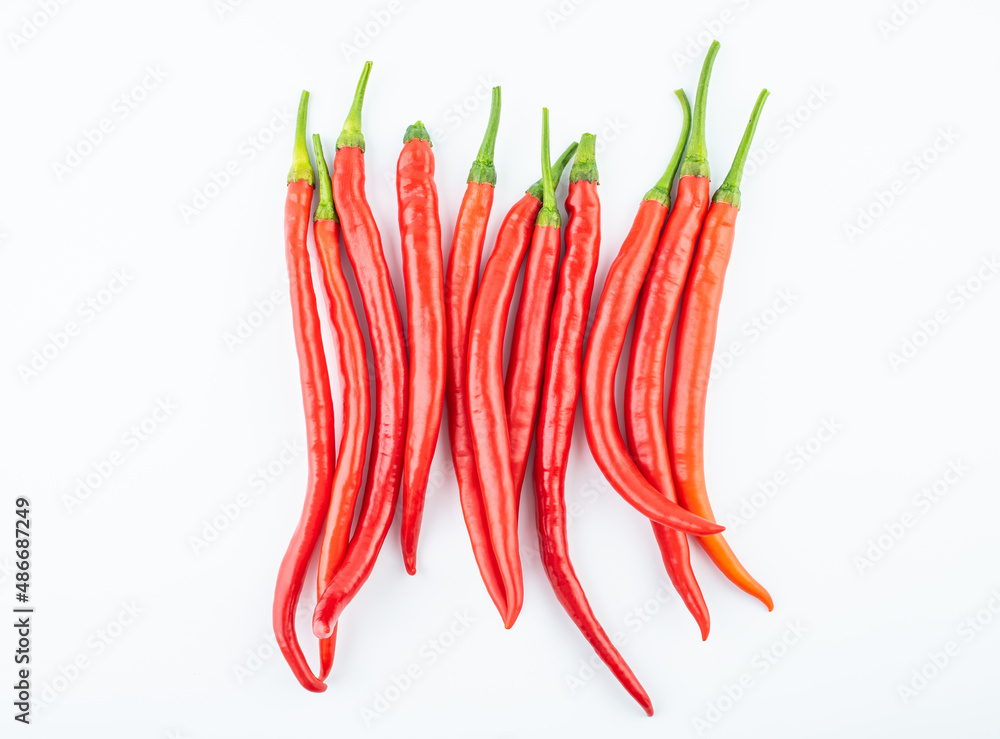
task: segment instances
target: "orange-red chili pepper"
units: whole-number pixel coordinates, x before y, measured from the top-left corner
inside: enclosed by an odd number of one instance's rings
[[[446,337],[443,284],[443,264],[437,190],[434,180],[434,161],[429,134],[420,121],[407,129],[397,167],[398,215],[407,310],[409,354],[409,374],[407,427],[403,466],[403,499],[401,543],[406,571],[412,575],[416,573],[416,552],[428,477],[438,437],[443,406],[446,375],[445,343]]]
[[[709,49],[703,65],[694,107],[692,131],[685,158],[681,166],[676,199],[657,246],[637,307],[625,392],[625,424],[628,446],[640,471],[669,500],[676,502],[664,420],[666,356],[672,327],[694,250],[710,201],[705,122],[708,87],[713,63],[720,46],[716,40]],[[668,576],[698,624],[704,641],[710,628],[710,616],[702,593],[691,567],[688,541],[686,534],[653,522],[652,527]]]
[[[523,603],[523,584],[517,538],[517,509],[510,465],[510,456],[503,386],[503,344],[509,310],[519,269],[527,251],[536,219],[542,207],[542,190],[537,183],[512,208],[501,225],[495,246],[485,267],[473,310],[469,333],[468,358],[468,410],[475,457],[490,537],[505,594],[505,609],[501,614],[507,629],[513,625]],[[543,147],[545,152],[543,170],[548,170],[551,179],[546,129]],[[575,142],[561,158],[561,167],[565,166],[576,147]]]
[[[306,124],[309,93],[303,90],[298,110],[292,164],[289,174],[284,215],[286,258],[289,274],[290,299],[306,423],[308,458],[308,478],[305,505],[279,569],[273,606],[273,626],[278,646],[299,682],[312,692],[323,692],[327,686],[311,672],[301,649],[295,630],[295,614],[310,558],[321,534],[328,507],[335,459],[333,403],[321,333],[321,325],[312,281],[307,243],[314,177],[306,142]]]
[[[364,140],[361,130],[361,109],[372,62],[366,62],[343,131],[338,139],[333,178],[333,189],[347,253],[357,281],[369,329],[375,368],[375,432],[369,456],[368,473],[359,519],[341,565],[317,604],[313,618],[313,632],[319,638],[329,637],[342,612],[370,575],[391,523],[398,498],[406,425],[407,399],[407,370],[401,320],[383,251],[380,234],[365,195]]]
[[[684,123],[679,141],[664,175],[644,197],[632,226],[608,273],[588,341],[583,367],[583,396],[584,426],[593,457],[609,482],[626,501],[646,516],[659,523],[697,535],[718,533],[723,527],[692,514],[666,498],[645,479],[629,455],[619,428],[614,395],[615,374],[624,343],[628,324],[668,211],[672,182],[687,140],[690,127],[690,110],[684,91],[676,90],[684,112]]]
[[[667,415],[667,431],[676,489],[679,499],[686,508],[709,520],[714,520],[706,489],[704,470],[704,439],[705,407],[724,279],[734,240],[736,219],[740,206],[740,182],[750,146],[768,91],[763,89],[758,98],[731,168],[722,185],[716,192],[702,228],[696,253],[689,273],[681,307]],[[700,544],[719,568],[734,584],[763,602],[770,611],[773,607],[772,596],[745,570],[721,534],[700,538]]]
[[[584,340],[600,247],[600,205],[597,193],[598,175],[595,158],[595,135],[583,134],[572,169],[566,205],[569,215],[565,236],[566,252],[558,276],[558,283],[551,313],[537,432],[534,480],[536,499],[536,523],[542,564],[560,603],[597,653],[625,688],[650,716],[654,712],[649,697],[593,613],[569,557],[567,537],[567,514],[564,493],[565,477],[579,392]]]
[[[493,160],[501,106],[500,87],[493,87],[489,121],[479,151],[468,176],[466,190],[459,209],[445,279],[445,305],[447,317],[447,374],[446,393],[451,453],[457,479],[462,510],[477,565],[488,592],[499,612],[503,614],[506,608],[503,585],[493,551],[477,472],[467,409],[467,354],[469,326],[475,298],[486,231],[495,193],[496,173]]]
[[[337,346],[339,377],[342,390],[342,431],[337,462],[332,482],[330,503],[320,553],[318,572],[317,597],[322,596],[342,561],[349,540],[356,502],[362,484],[370,418],[370,390],[365,345],[349,288],[341,266],[339,247],[339,220],[334,206],[331,182],[319,134],[313,134],[314,151],[318,172],[319,201],[314,216],[314,236],[323,272],[325,289],[333,333]],[[330,638],[320,640],[320,679],[325,680],[332,668],[336,635],[336,629]]]
[[[537,416],[544,372],[550,320],[558,275],[561,248],[560,217],[556,206],[554,193],[543,189],[543,206],[537,217],[528,253],[521,293],[515,320],[505,382],[505,399],[515,506],[518,506]],[[547,110],[543,115],[547,122]]]

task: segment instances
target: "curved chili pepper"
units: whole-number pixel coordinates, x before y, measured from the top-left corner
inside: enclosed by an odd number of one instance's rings
[[[513,625],[523,603],[523,584],[517,542],[517,510],[510,465],[510,456],[503,388],[503,344],[509,310],[519,269],[527,250],[536,218],[542,207],[542,190],[537,182],[511,209],[501,225],[495,246],[485,267],[470,322],[468,353],[468,409],[473,446],[491,543],[504,589],[506,607],[502,613],[506,629]],[[548,178],[554,179],[548,160],[547,128],[543,137],[544,170],[549,170]],[[575,142],[560,159],[563,168],[576,148]]]
[[[667,415],[667,431],[676,489],[680,500],[686,508],[709,520],[714,520],[707,494],[704,472],[704,432],[706,399],[724,278],[734,240],[736,218],[740,205],[740,182],[749,149],[768,91],[763,89],[758,98],[732,166],[722,185],[716,192],[703,225],[696,252],[689,274],[681,307]],[[721,535],[700,538],[700,543],[718,568],[736,585],[765,604],[770,611],[774,608],[771,596],[744,568]]]
[[[295,632],[295,614],[309,561],[321,533],[329,502],[334,463],[334,427],[333,404],[321,334],[321,325],[312,281],[307,243],[314,180],[305,135],[309,93],[303,90],[298,109],[292,165],[289,173],[284,214],[286,258],[289,274],[290,299],[306,423],[308,458],[308,483],[303,510],[279,569],[273,606],[273,626],[278,646],[299,682],[310,691],[323,692],[327,686],[314,676],[304,657]]]
[[[495,191],[496,175],[493,159],[501,106],[500,87],[493,87],[489,121],[481,146],[468,176],[466,191],[459,209],[445,280],[445,303],[447,315],[447,375],[446,392],[450,446],[457,479],[462,510],[477,565],[490,596],[501,615],[506,611],[505,594],[491,543],[474,454],[467,408],[467,352],[469,327],[476,291],[484,242]]]
[[[543,206],[537,217],[528,253],[521,293],[515,321],[505,383],[505,399],[515,506],[518,507],[538,411],[544,373],[549,326],[558,275],[561,246],[560,233],[561,220],[555,203],[555,193],[543,189]],[[543,115],[547,121],[547,110]]]
[[[369,456],[368,473],[359,519],[341,565],[314,610],[313,631],[318,638],[328,637],[343,611],[370,575],[391,523],[398,497],[405,433],[407,398],[407,370],[401,320],[383,251],[379,232],[365,195],[364,140],[361,130],[361,110],[366,86],[372,63],[366,61],[343,132],[338,139],[333,178],[333,188],[347,253],[357,281],[369,329],[375,368],[375,433]]]
[[[671,185],[687,140],[690,127],[690,111],[684,91],[676,90],[684,112],[684,123],[679,141],[665,173],[644,198],[630,230],[609,270],[588,341],[583,366],[583,405],[585,430],[593,457],[610,483],[627,502],[653,521],[697,535],[716,533],[724,528],[692,514],[666,498],[645,479],[630,457],[619,429],[614,394],[615,374],[624,343],[627,327],[668,210]]]
[[[692,132],[685,159],[681,166],[676,199],[657,246],[637,307],[625,392],[625,429],[629,449],[640,471],[669,500],[676,502],[664,420],[666,356],[671,330],[699,233],[709,205],[709,174],[705,136],[705,116],[709,79],[719,45],[716,40],[709,49],[702,70],[694,107]],[[654,534],[667,572],[675,588],[700,627],[702,638],[707,639],[710,627],[710,616],[702,593],[691,567],[687,535],[652,522]]]
[[[337,462],[331,488],[331,497],[319,559],[317,597],[322,596],[342,561],[349,540],[357,497],[362,485],[370,417],[370,389],[364,341],[355,311],[351,294],[342,269],[339,250],[339,220],[334,206],[331,182],[319,134],[313,134],[314,152],[318,170],[319,201],[314,216],[314,236],[323,272],[325,289],[332,327],[338,350],[338,367],[343,399],[343,425]],[[326,680],[332,667],[336,634],[336,629],[330,638],[320,640],[320,679]]]
[[[446,333],[443,286],[443,264],[437,190],[434,180],[434,158],[428,133],[420,121],[407,129],[397,167],[398,215],[407,310],[409,354],[407,429],[403,462],[403,501],[401,543],[406,571],[412,576],[416,571],[416,552],[429,472],[438,437],[443,406],[446,370],[445,347]]]
[[[536,522],[542,563],[558,600],[585,637],[618,680],[650,716],[654,712],[649,697],[598,621],[589,604],[569,557],[567,537],[567,520],[564,485],[580,382],[585,333],[600,247],[600,205],[597,193],[598,175],[595,158],[595,135],[583,134],[572,169],[566,205],[569,215],[565,236],[566,252],[558,276],[558,284],[551,313],[538,424],[534,473],[536,500]]]

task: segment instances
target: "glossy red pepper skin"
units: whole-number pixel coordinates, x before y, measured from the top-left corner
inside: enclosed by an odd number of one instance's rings
[[[690,513],[667,499],[647,481],[630,457],[619,429],[614,394],[614,379],[628,324],[666,215],[666,205],[654,200],[643,200],[633,225],[609,271],[590,333],[583,368],[583,406],[586,435],[594,458],[609,482],[623,498],[645,516],[661,524],[700,536],[719,532],[720,527]]]
[[[371,63],[367,62],[348,118],[338,143],[333,180],[334,199],[340,218],[345,247],[356,278],[368,325],[375,370],[375,431],[370,453],[365,491],[357,524],[340,567],[313,612],[313,632],[319,638],[329,637],[343,611],[370,575],[391,523],[398,500],[406,427],[407,399],[407,363],[400,315],[382,247],[381,237],[365,194],[364,143],[360,128],[361,105]]]
[[[370,418],[370,390],[365,345],[349,288],[341,264],[339,242],[340,229],[332,200],[332,185],[319,138],[315,134],[314,145],[319,177],[320,202],[314,216],[314,237],[323,273],[326,300],[337,350],[339,379],[342,393],[342,432],[332,485],[330,502],[318,565],[317,598],[322,596],[342,561],[349,540],[357,498],[362,486]],[[320,679],[326,680],[332,668],[336,635],[336,629],[330,638],[320,640]]]
[[[566,205],[569,216],[565,234],[566,252],[560,269],[549,329],[537,432],[534,478],[536,502],[536,522],[542,565],[561,605],[613,674],[650,716],[654,712],[649,697],[595,616],[570,560],[567,537],[567,513],[564,488],[580,382],[584,340],[600,247],[600,206],[596,184],[596,168],[593,164],[593,145],[584,135],[580,150],[588,149],[594,180],[573,179],[578,167],[572,173]]]
[[[327,511],[334,466],[334,428],[333,403],[321,337],[321,327],[311,275],[307,242],[313,185],[299,179],[288,184],[285,208],[285,231],[286,257],[290,279],[290,299],[299,365],[306,424],[308,464],[309,468],[305,506],[279,570],[273,610],[274,629],[278,646],[299,682],[310,691],[323,692],[327,686],[314,676],[305,659],[295,633],[295,615],[309,562],[322,531]]]
[[[511,628],[523,603],[523,584],[517,537],[517,511],[510,464],[510,455],[503,387],[503,344],[509,310],[519,269],[527,250],[541,200],[526,193],[508,213],[502,222],[495,246],[485,267],[470,321],[468,352],[468,412],[474,452],[491,542],[504,589],[505,598],[504,625]]]
[[[512,476],[516,505],[519,500],[537,418],[544,372],[549,322],[558,279],[561,244],[560,227],[535,227],[528,253],[522,290],[516,315],[505,383],[505,396]]]
[[[500,87],[495,87],[492,92],[491,112],[484,138],[469,174],[466,190],[459,209],[445,279],[445,307],[447,319],[447,363],[446,406],[448,410],[449,439],[464,519],[479,572],[491,599],[501,615],[506,612],[505,592],[492,546],[486,512],[478,477],[467,408],[468,383],[467,370],[468,335],[477,287],[484,243],[495,192],[496,173],[493,160],[501,106]]]
[[[673,210],[668,217],[644,285],[637,308],[625,392],[625,428],[629,449],[641,473],[669,500],[678,502],[673,482],[664,418],[666,357],[671,331],[701,227],[710,203],[709,182],[707,177],[685,176],[680,178]],[[699,625],[704,640],[708,637],[711,616],[691,567],[688,540],[682,532],[652,523],[653,530],[666,569],[672,583]]]
[[[685,507],[707,519],[714,519],[705,484],[704,459],[704,434],[706,401],[724,280],[735,237],[735,225],[741,199],[739,185],[757,124],[769,92],[765,89],[760,94],[729,173],[715,194],[702,227],[696,252],[688,275],[681,306],[667,414],[667,435],[677,496]],[[769,610],[773,610],[773,601],[767,590],[749,574],[721,535],[714,535],[698,541],[723,574],[744,591],[760,600]]]
[[[408,406],[403,468],[403,502],[401,540],[405,568],[412,576],[416,571],[416,552],[428,478],[440,428],[446,378],[446,330],[443,265],[437,189],[434,180],[434,157],[426,130],[419,124],[410,128],[398,161],[396,175],[403,270],[407,307],[409,358]]]

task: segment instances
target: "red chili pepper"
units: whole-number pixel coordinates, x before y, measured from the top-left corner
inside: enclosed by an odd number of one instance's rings
[[[724,528],[692,514],[666,498],[645,479],[630,457],[619,429],[614,392],[615,375],[630,319],[669,207],[669,192],[690,130],[690,111],[684,91],[676,90],[676,94],[682,105],[685,120],[679,141],[665,173],[644,198],[631,228],[608,273],[589,338],[583,365],[583,406],[586,435],[595,460],[610,483],[625,500],[646,516],[659,523],[697,535],[716,533]]]
[[[446,374],[445,344],[446,338],[443,285],[443,264],[437,190],[434,181],[434,158],[428,132],[420,121],[407,129],[397,167],[397,187],[404,282],[406,294],[409,350],[409,376],[407,427],[403,467],[403,516],[401,530],[401,543],[406,571],[412,576],[416,571],[416,551],[428,477],[438,437],[443,406]]]
[[[740,204],[740,182],[750,146],[768,91],[763,89],[758,98],[732,166],[722,185],[716,192],[703,225],[697,249],[687,280],[680,315],[667,417],[667,430],[677,494],[686,508],[709,520],[714,520],[706,489],[704,471],[704,432],[706,399],[724,279],[735,235],[735,223]],[[763,602],[770,611],[773,607],[771,596],[744,568],[721,535],[700,538],[700,543],[716,565],[734,584]]]
[[[303,90],[298,111],[292,165],[289,175],[284,215],[286,256],[290,285],[290,297],[306,424],[308,459],[308,478],[305,502],[301,516],[279,569],[273,607],[273,626],[278,646],[299,682],[312,692],[323,692],[327,686],[314,676],[304,657],[295,632],[295,614],[309,561],[321,533],[328,508],[334,464],[334,427],[333,404],[321,334],[321,325],[311,275],[307,241],[314,177],[306,142],[306,124],[309,93]]]
[[[366,61],[343,132],[338,139],[333,180],[333,188],[346,249],[358,284],[369,329],[375,368],[375,434],[370,452],[365,492],[357,525],[340,567],[316,606],[313,619],[313,633],[320,638],[328,637],[343,611],[370,575],[391,523],[398,498],[405,434],[407,399],[407,369],[401,321],[377,226],[365,195],[364,140],[361,130],[361,109],[372,62]]]
[[[558,285],[551,313],[538,424],[534,476],[536,499],[536,520],[541,558],[546,573],[560,603],[588,641],[615,676],[650,716],[654,712],[649,697],[596,618],[571,563],[568,550],[564,485],[580,382],[585,333],[599,253],[600,239],[600,205],[597,193],[598,175],[595,159],[595,136],[583,134],[570,175],[569,193],[566,202],[569,218],[565,234],[566,251],[558,277]]]
[[[543,190],[543,206],[537,218],[528,253],[520,299],[516,315],[505,383],[505,399],[515,506],[518,507],[538,411],[544,373],[549,324],[557,282],[561,247],[560,232],[561,221],[555,202],[555,194]]]
[[[709,205],[709,172],[705,139],[705,114],[711,69],[720,46],[716,40],[709,49],[702,69],[694,108],[692,133],[680,171],[676,201],[663,230],[638,303],[625,392],[625,428],[629,449],[640,471],[669,500],[676,502],[664,420],[666,356],[671,330],[699,233]],[[703,640],[708,638],[710,617],[703,595],[692,570],[687,535],[652,522],[654,534],[668,575],[700,627]]]
[[[337,463],[332,482],[330,504],[320,553],[318,577],[318,598],[322,595],[340,565],[349,540],[357,497],[362,485],[370,417],[370,389],[364,341],[355,311],[351,294],[342,269],[339,250],[339,220],[333,202],[332,185],[319,135],[314,133],[313,140],[319,178],[319,200],[314,216],[314,236],[323,272],[324,282],[333,331],[338,350],[338,366],[343,399],[343,426]],[[332,667],[336,634],[336,629],[330,638],[320,640],[320,679],[326,680]]]
[[[469,174],[466,191],[459,209],[445,280],[445,302],[447,315],[448,355],[446,391],[451,452],[459,487],[461,506],[479,571],[491,598],[502,615],[506,609],[505,593],[492,547],[475,461],[467,408],[467,352],[469,327],[476,291],[484,242],[495,191],[496,175],[493,159],[501,106],[500,87],[493,87],[489,122],[480,148]]]
[[[492,546],[504,589],[506,607],[502,614],[506,628],[513,626],[523,601],[523,584],[517,542],[517,508],[514,494],[503,387],[503,344],[509,310],[519,269],[527,250],[536,218],[542,207],[542,190],[537,182],[512,208],[501,225],[495,246],[484,270],[470,325],[468,352],[468,411],[477,468]],[[554,181],[548,159],[547,127],[543,139],[543,168]],[[575,142],[561,157],[561,168],[565,166],[576,147]]]

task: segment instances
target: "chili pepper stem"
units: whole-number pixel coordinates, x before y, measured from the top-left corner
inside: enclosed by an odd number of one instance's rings
[[[338,139],[336,145],[337,149],[348,147],[357,147],[364,153],[365,143],[361,127],[361,113],[367,84],[373,62],[367,61],[364,65],[356,90],[349,113],[346,119],[343,130]]]
[[[314,185],[314,173],[310,162],[309,153],[306,141],[306,129],[309,95],[309,91],[303,90],[301,94],[297,115],[295,136],[293,148],[293,160],[288,177],[288,184],[298,181],[305,181],[310,185]]]
[[[719,41],[713,41],[707,52],[700,75],[696,96],[693,119],[693,128],[685,159],[680,170],[680,177],[689,176],[710,177],[707,157],[707,148],[705,130],[705,124],[708,88],[715,59],[720,47]]]
[[[492,98],[490,114],[486,131],[477,156],[470,170],[467,182],[472,183],[486,183],[496,186],[496,172],[493,160],[501,110],[501,89],[498,85],[492,88]]]
[[[739,210],[741,203],[741,197],[740,186],[744,168],[755,131],[764,105],[769,93],[768,89],[763,89],[759,95],[739,146],[732,165],[723,183],[713,197],[713,202],[724,202]]]
[[[554,183],[559,182],[566,167],[573,158],[578,146],[578,142],[574,142],[565,149],[557,160],[552,165],[552,175]],[[528,188],[526,193],[540,201],[544,198],[543,188],[543,180],[539,179]]]
[[[333,198],[331,178],[324,155],[320,134],[313,134],[313,145],[319,179],[318,185],[319,199],[314,215],[314,221],[328,220],[339,221]]]
[[[683,118],[681,133],[674,151],[663,175],[653,188],[646,193],[644,200],[656,200],[669,209],[670,203],[670,193],[675,175],[687,144],[691,128],[691,110],[686,94],[681,88],[673,92],[681,103]]]
[[[559,228],[561,224],[561,219],[556,205],[554,180],[550,156],[549,131],[549,109],[542,107],[542,138],[541,147],[542,181],[542,207],[536,219],[536,225]]]
[[[596,164],[596,134],[585,133],[581,137],[570,174],[570,182],[586,181],[599,184],[598,170]]]
[[[426,128],[420,120],[408,127],[404,135],[403,142],[405,144],[413,140],[421,140],[427,142],[429,146],[433,146]]]

